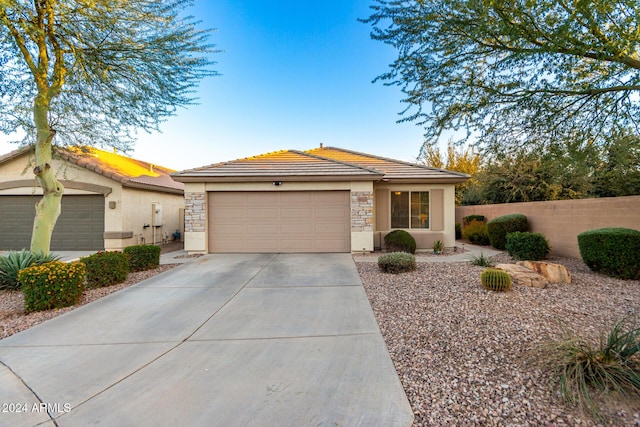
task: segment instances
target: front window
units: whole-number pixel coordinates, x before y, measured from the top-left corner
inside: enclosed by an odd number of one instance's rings
[[[418,192],[396,191],[391,193],[391,228],[429,229],[429,192]]]

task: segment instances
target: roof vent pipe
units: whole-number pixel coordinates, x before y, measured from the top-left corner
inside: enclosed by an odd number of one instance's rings
[[[320,148],[323,148],[323,144],[322,141],[320,144]]]

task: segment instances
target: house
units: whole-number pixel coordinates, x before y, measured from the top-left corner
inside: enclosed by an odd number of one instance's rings
[[[118,250],[130,245],[142,243],[160,243],[167,238],[171,239],[176,230],[181,230],[180,212],[184,207],[183,184],[171,179],[172,170],[113,153],[93,148],[71,148],[67,149],[57,149],[54,155],[53,166],[58,179],[65,187],[60,216],[55,227],[51,244],[51,251],[70,250]],[[34,164],[34,148],[28,145],[0,157],[0,250],[29,248],[36,205],[42,192],[32,172]]]
[[[192,253],[245,252],[367,252],[384,245],[383,237],[393,229],[407,230],[415,237],[419,249],[431,248],[434,241],[441,239],[448,248],[455,245],[455,184],[467,181],[469,175],[322,145],[318,148],[305,151],[287,150],[181,171],[172,175],[174,179],[185,184],[185,249]]]

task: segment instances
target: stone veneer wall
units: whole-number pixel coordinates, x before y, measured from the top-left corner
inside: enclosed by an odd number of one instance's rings
[[[205,207],[206,203],[206,193],[185,193],[185,232],[205,232],[206,216],[206,211]]]
[[[373,192],[364,191],[366,192],[351,192],[351,231],[356,232],[373,232]]]

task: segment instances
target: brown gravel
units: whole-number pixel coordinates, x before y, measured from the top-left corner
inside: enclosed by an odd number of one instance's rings
[[[419,263],[417,271],[398,275],[380,273],[375,263],[357,263],[358,269],[392,358],[415,415],[415,426],[453,426],[464,425],[493,426],[572,426],[597,425],[594,419],[562,403],[550,386],[549,375],[532,362],[534,351],[551,339],[562,338],[564,330],[595,338],[615,319],[640,308],[640,282],[619,280],[593,273],[580,260],[556,258],[550,261],[564,264],[572,274],[573,284],[550,284],[545,290],[516,286],[511,292],[499,293],[484,290],[478,280],[483,268],[460,262],[448,264]],[[613,399],[602,407],[606,425],[640,426],[640,399],[636,397],[623,403]],[[499,255],[499,262],[511,262],[507,255]]]
[[[106,287],[85,290],[81,301],[79,304],[61,309],[48,310],[39,312],[35,312],[27,314],[24,310],[24,299],[21,291],[16,291],[0,290],[0,339],[5,338],[19,332],[93,301],[118,291],[151,277],[180,265],[181,264],[165,264],[151,270],[130,273],[126,281],[120,284]]]

